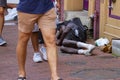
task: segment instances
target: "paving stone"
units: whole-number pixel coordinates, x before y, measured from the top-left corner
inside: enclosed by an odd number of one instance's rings
[[[100,48],[95,48],[92,53],[96,54],[93,56],[89,56],[70,54],[64,54],[59,51],[58,56],[59,54],[58,69],[59,73],[61,77],[65,80],[120,80],[120,58],[113,57],[113,55],[107,53],[103,53],[103,52],[98,49]],[[5,40],[6,40],[8,44],[4,47],[0,47],[0,80],[17,80],[17,71],[18,69],[16,55],[16,47],[18,34],[17,29],[17,25],[9,25],[11,26],[6,25],[3,31],[3,36]],[[28,48],[27,58],[26,65],[27,76],[27,80],[50,80],[50,73],[49,66],[47,62],[38,63],[34,63],[32,60],[33,52],[31,41],[29,41]],[[89,42],[92,40],[88,40],[88,42],[89,43],[95,43],[93,42]],[[93,39],[92,41],[94,41]]]

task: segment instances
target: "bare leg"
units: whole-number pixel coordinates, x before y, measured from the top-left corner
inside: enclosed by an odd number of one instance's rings
[[[2,37],[2,33],[4,25],[4,10],[5,8],[4,7],[0,7],[0,46],[4,46],[6,43],[6,42]]]
[[[2,7],[0,7],[0,37],[2,35],[2,31],[4,26],[4,8]]]
[[[38,32],[32,32],[31,37],[32,44],[33,46],[34,52],[39,52],[39,47],[38,36]]]
[[[30,33],[24,33],[19,31],[18,39],[17,48],[16,49],[18,61],[19,71],[19,76],[21,77],[25,77],[26,75],[25,68],[25,64],[27,51],[27,47],[28,41],[31,35]]]
[[[7,7],[9,8],[13,8],[17,7],[17,4],[15,4],[7,3]]]
[[[78,53],[77,51],[78,54],[82,54],[82,53],[86,55],[91,55],[90,52],[96,47],[94,45],[81,42],[73,41],[74,40],[69,40],[65,39],[63,42],[63,46],[64,46],[66,47],[62,47],[61,50],[62,51],[64,51],[70,53],[74,53],[75,51],[75,50],[71,48],[75,48],[78,49]],[[83,49],[80,49],[81,48]],[[85,49],[87,50],[84,50]]]
[[[73,48],[69,47],[67,47],[61,46],[60,49],[62,52],[73,54],[78,54],[78,49]]]
[[[64,39],[63,44],[62,45],[66,47],[77,48],[78,48],[77,45],[77,41]]]
[[[90,46],[91,48],[90,47],[90,51],[92,47],[93,49],[95,46],[91,44],[88,44],[83,42],[71,40],[64,39],[63,44],[63,46],[69,47],[78,48],[89,49]]]
[[[32,32],[31,37],[32,45],[34,50],[33,61],[37,63],[40,62],[44,61],[43,60],[40,54],[39,49],[39,44],[38,40],[39,42],[38,37],[38,32]]]
[[[51,75],[51,79],[53,80],[57,80],[59,78],[57,72],[57,52],[56,41],[55,36],[56,38],[55,34],[56,30],[53,28],[41,28],[41,31],[43,35],[43,39],[44,39],[47,51],[48,60],[49,66],[50,64]]]

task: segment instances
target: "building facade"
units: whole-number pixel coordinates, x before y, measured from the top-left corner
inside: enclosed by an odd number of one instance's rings
[[[120,38],[120,7],[119,9],[120,0],[89,0],[89,10],[88,10],[89,12],[89,16],[92,16],[93,14],[94,18],[94,28],[93,26],[94,30],[94,39],[96,39],[102,37],[106,37],[110,40],[113,38]]]

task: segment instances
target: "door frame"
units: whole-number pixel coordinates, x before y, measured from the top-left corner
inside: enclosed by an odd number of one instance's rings
[[[112,14],[112,0],[109,0],[109,17],[113,18],[118,19],[120,20],[120,16],[119,16]]]
[[[89,1],[90,0],[83,0],[83,9],[88,11]]]

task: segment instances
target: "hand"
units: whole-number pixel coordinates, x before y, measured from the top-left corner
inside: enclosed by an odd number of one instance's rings
[[[59,12],[60,10],[60,0],[56,0],[57,2],[56,6]]]

